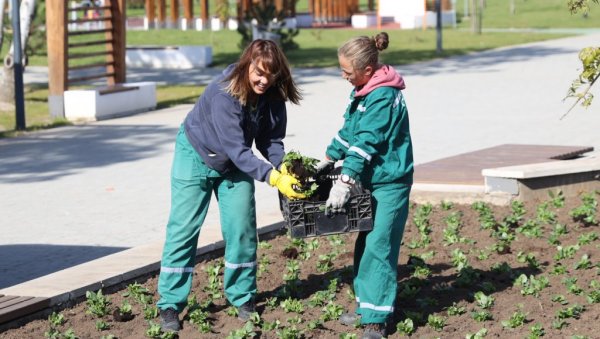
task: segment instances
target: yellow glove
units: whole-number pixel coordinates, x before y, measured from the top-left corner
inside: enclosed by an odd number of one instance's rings
[[[285,196],[290,199],[302,199],[306,198],[306,195],[302,193],[296,192],[293,188],[294,185],[300,185],[298,180],[292,176],[288,174],[284,174],[280,172],[275,169],[274,168],[271,172],[269,179],[269,184],[272,186],[277,187],[280,192]]]

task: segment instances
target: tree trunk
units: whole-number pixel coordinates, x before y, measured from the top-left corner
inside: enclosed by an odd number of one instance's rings
[[[6,4],[6,0],[0,0],[0,50],[2,50],[4,35],[3,37],[4,17]]]
[[[3,67],[0,76],[0,111],[11,111],[15,110],[15,105],[14,101],[15,97],[14,78],[14,70],[11,68]]]
[[[0,74],[0,109],[10,108],[11,106],[14,110],[15,91],[14,76],[14,44],[11,44],[10,50],[4,58],[3,70]],[[24,60],[26,60],[24,51],[29,37],[31,23],[35,7],[35,0],[22,0],[20,7],[20,22],[22,55]],[[25,69],[25,62],[23,62],[23,72]]]

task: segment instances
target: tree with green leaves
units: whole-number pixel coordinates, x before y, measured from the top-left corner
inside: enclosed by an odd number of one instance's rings
[[[567,112],[560,119],[564,118],[579,102],[584,107],[589,107],[593,99],[593,95],[590,90],[600,76],[600,47],[591,46],[582,49],[579,54],[579,58],[582,63],[582,69],[580,74],[572,83],[568,91],[566,98],[574,97],[576,100]],[[590,10],[591,3],[600,4],[599,0],[569,0],[567,4],[570,11],[573,15],[580,12],[586,15]]]

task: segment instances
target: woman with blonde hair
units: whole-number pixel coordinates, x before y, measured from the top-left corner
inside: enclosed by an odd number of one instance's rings
[[[379,52],[388,47],[389,35],[383,32],[374,37],[361,36],[349,40],[338,49],[338,57],[343,77],[353,86],[344,116],[344,124],[326,150],[326,157],[318,165],[318,174],[323,174],[332,169],[336,161],[343,160],[341,175],[332,188],[326,204],[328,211],[334,213],[343,211],[353,186],[360,184],[372,193],[374,227],[372,231],[360,232],[355,243],[354,258],[354,290],[356,298],[356,312],[343,314],[340,320],[347,325],[353,325],[359,321],[365,330],[362,338],[373,339],[386,337],[386,322],[393,315],[397,288],[397,267],[400,247],[407,218],[413,173],[413,157],[407,108],[401,91],[405,86],[403,78],[390,66],[379,63]]]
[[[267,182],[289,198],[305,198],[292,188],[299,182],[280,168],[285,154],[283,140],[286,130],[286,100],[298,105],[301,96],[292,76],[287,60],[279,47],[271,40],[254,40],[243,52],[238,63],[229,66],[207,87],[181,125],[177,137],[171,175],[171,209],[167,227],[158,286],[161,329],[166,332],[181,330],[179,315],[185,307],[191,288],[198,238],[213,192],[218,200],[222,233],[225,245],[224,293],[229,302],[239,310],[238,317],[245,322],[255,310],[256,280],[256,256],[257,242],[254,180]],[[266,161],[257,157],[251,150],[253,143]]]

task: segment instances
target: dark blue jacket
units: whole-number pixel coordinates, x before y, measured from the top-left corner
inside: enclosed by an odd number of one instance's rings
[[[285,135],[287,119],[285,101],[266,98],[271,97],[269,91],[259,97],[257,110],[252,113],[248,107],[243,107],[239,101],[225,91],[227,83],[223,81],[233,68],[231,64],[221,75],[217,76],[205,90],[185,119],[184,124],[185,131],[189,141],[209,167],[223,174],[237,168],[259,181],[266,181],[273,167],[278,168],[282,161],[284,154],[283,139]],[[257,157],[251,149],[254,141],[257,149],[269,163]]]

